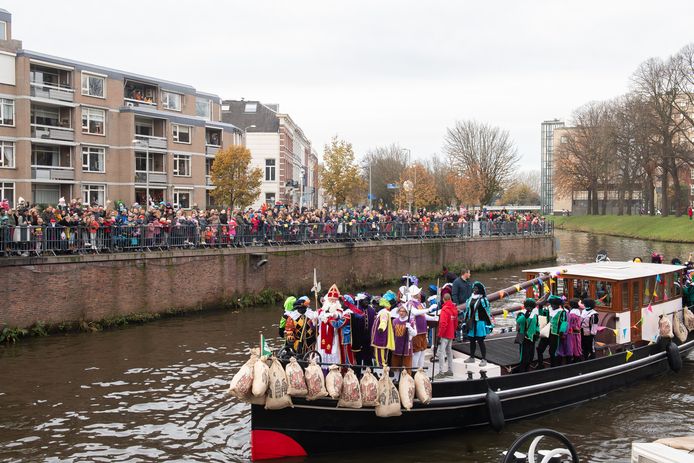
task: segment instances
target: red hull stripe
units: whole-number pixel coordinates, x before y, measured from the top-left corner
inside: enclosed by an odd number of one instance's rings
[[[265,430],[251,430],[251,459],[254,461],[287,457],[294,457],[307,456],[307,453],[301,445],[287,435],[275,431]]]

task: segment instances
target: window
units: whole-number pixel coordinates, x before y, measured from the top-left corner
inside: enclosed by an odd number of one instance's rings
[[[82,129],[83,133],[103,135],[105,134],[105,111],[101,109],[91,108],[86,108],[82,108]]]
[[[191,176],[191,155],[174,154],[173,159],[174,164],[173,167],[173,174],[176,176]]]
[[[276,167],[275,163],[275,159],[266,159],[265,162],[265,181],[275,181]]]
[[[0,125],[14,126],[15,109],[14,100],[2,98],[0,100]]]
[[[7,23],[4,21],[0,21],[0,40],[7,40]]]
[[[257,110],[257,103],[246,103],[245,106],[244,112],[249,113],[255,113]]]
[[[10,207],[13,207],[14,201],[14,183],[4,182],[0,182],[0,201],[4,199],[8,200]]]
[[[210,176],[211,174],[212,166],[214,159],[208,158],[206,158],[206,162],[205,173],[206,176]]]
[[[182,95],[175,93],[163,91],[161,92],[162,100],[162,104],[164,108],[177,111],[181,111]]]
[[[101,206],[105,205],[105,185],[83,184],[81,188],[82,194],[82,201],[91,204],[96,204]]]
[[[190,209],[190,204],[191,190],[186,190],[174,189],[173,193],[173,197],[174,207],[177,208]]]
[[[139,120],[135,119],[135,134],[138,135],[150,137],[154,135],[154,123],[150,120]]]
[[[149,163],[148,161],[148,157],[146,152],[136,152],[136,171],[143,172],[148,172],[165,173],[165,155],[161,153],[149,153]]]
[[[67,146],[37,145],[32,144],[32,151],[31,166],[36,167],[67,168],[72,168],[71,155],[71,147]]]
[[[105,148],[99,147],[82,146],[82,168],[84,172],[96,172],[101,173],[105,172]]]
[[[56,127],[60,126],[60,112],[59,108],[55,107],[32,107],[31,114],[31,124],[49,126]]]
[[[212,105],[210,100],[198,97],[196,100],[196,115],[204,118],[207,120],[212,120],[211,113],[211,109]]]
[[[691,185],[690,186],[690,195],[694,196],[694,184],[693,184]]]
[[[192,127],[175,124],[172,124],[173,138],[174,142],[191,144],[191,137]]]
[[[83,72],[81,76],[82,95],[104,98],[105,96],[105,79],[104,77],[88,74]]]
[[[230,111],[230,105],[228,104],[223,104],[222,106],[222,110],[225,111]]]
[[[0,167],[9,168],[15,168],[15,146],[14,142],[0,141]]]
[[[275,204],[275,197],[276,199],[275,193],[265,193],[265,203],[270,206]]]

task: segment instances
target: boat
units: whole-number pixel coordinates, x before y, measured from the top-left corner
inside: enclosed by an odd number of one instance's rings
[[[396,417],[379,418],[371,406],[358,409],[337,408],[335,400],[321,399],[309,402],[301,398],[292,398],[294,407],[270,411],[259,405],[251,405],[251,456],[252,460],[311,455],[343,449],[346,442],[359,442],[360,448],[402,443],[432,437],[447,431],[462,431],[489,426],[499,430],[505,423],[548,413],[605,395],[611,391],[633,385],[650,377],[682,368],[682,357],[694,348],[694,331],[682,340],[658,337],[658,323],[661,317],[672,319],[683,310],[680,282],[685,276],[685,266],[609,261],[590,263],[547,267],[524,270],[527,280],[513,288],[536,297],[550,293],[570,298],[583,294],[599,301],[598,311],[603,329],[598,338],[597,358],[576,363],[512,374],[510,369],[519,362],[515,333],[494,334],[487,337],[487,367],[466,363],[468,348],[466,343],[454,344],[454,377],[443,380],[434,380],[432,384],[433,400],[427,405],[416,402],[413,408]],[[515,290],[508,288],[489,295],[489,299],[498,299]]]

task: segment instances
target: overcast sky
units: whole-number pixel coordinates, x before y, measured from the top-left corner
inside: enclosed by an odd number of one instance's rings
[[[461,1],[302,0],[188,1],[78,1],[10,0],[1,5],[13,14],[13,35],[27,49],[188,84],[226,99],[253,99],[277,104],[303,128],[319,154],[334,133],[352,143],[358,158],[371,148],[396,142],[421,159],[441,152],[446,129],[461,119],[475,119],[508,129],[523,159],[522,169],[539,169],[541,121],[554,118],[569,119],[573,110],[587,101],[612,98],[628,91],[630,75],[642,61],[653,56],[667,57],[694,39],[692,4],[686,1]]]

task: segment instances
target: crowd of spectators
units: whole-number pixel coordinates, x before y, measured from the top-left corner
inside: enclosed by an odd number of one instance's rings
[[[129,207],[120,202],[104,206],[87,204],[77,200],[66,201],[62,198],[56,206],[40,207],[26,203],[20,198],[15,209],[11,209],[7,200],[0,202],[0,251],[3,255],[38,253],[45,251],[60,253],[107,250],[112,251],[147,248],[221,246],[325,241],[345,239],[364,239],[451,236],[471,236],[473,222],[478,221],[480,233],[491,231],[492,227],[512,225],[514,233],[546,230],[544,218],[534,213],[456,209],[430,211],[423,209],[413,211],[381,209],[364,207],[335,209],[329,208],[312,209],[280,206],[269,207],[264,205],[258,209],[235,210],[220,208],[200,209],[195,206],[191,209],[180,209],[167,202],[145,205],[133,204]]]

